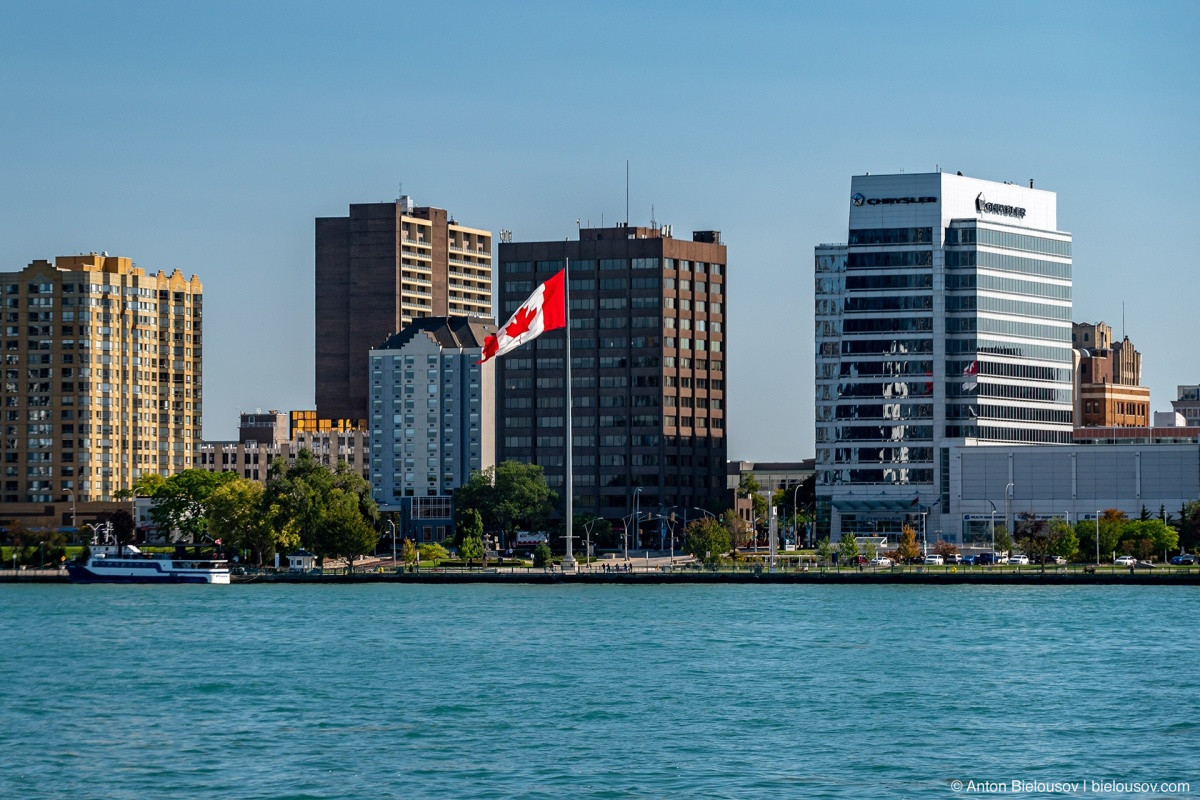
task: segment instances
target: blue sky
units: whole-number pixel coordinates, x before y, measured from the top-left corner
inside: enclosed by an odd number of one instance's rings
[[[845,238],[851,174],[945,169],[992,180],[1029,181],[1058,194],[1060,227],[1075,234],[1075,320],[1121,322],[1141,353],[1154,409],[1168,409],[1177,383],[1200,383],[1195,304],[1200,281],[1192,239],[1198,228],[1200,5],[1189,3],[826,3],[222,3],[7,2],[0,37],[0,152],[2,163],[0,269],[17,270],[35,258],[98,250],[131,257],[139,266],[197,273],[205,283],[205,438],[233,438],[238,410],[313,407],[313,217],[346,213],[347,204],[395,199],[400,185],[419,203],[446,207],[465,225],[512,230],[517,241],[575,236],[575,219],[596,225],[624,219],[626,158],[631,164],[631,223],[672,223],[678,236],[694,229],[720,229],[729,248],[730,458],[794,460],[813,455],[812,247]]]

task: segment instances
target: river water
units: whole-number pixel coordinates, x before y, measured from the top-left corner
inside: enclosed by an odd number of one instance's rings
[[[1200,652],[1196,634],[1197,589],[1176,587],[672,586],[370,585],[93,586],[0,584],[0,798],[691,798],[1052,796],[1019,782],[1084,783],[1055,795],[1182,797],[1200,795]]]

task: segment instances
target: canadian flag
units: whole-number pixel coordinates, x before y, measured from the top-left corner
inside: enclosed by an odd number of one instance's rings
[[[494,336],[486,336],[479,365],[505,353],[536,338],[544,332],[566,327],[565,270],[561,270],[535,289],[531,295],[516,311],[505,325],[501,326]]]
[[[962,371],[963,378],[962,387],[962,391],[973,391],[978,385],[976,377],[979,369],[979,365],[978,361],[971,361]]]

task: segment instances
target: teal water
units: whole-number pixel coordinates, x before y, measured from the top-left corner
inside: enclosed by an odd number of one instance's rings
[[[1189,781],[1189,789],[1138,795],[1188,797],[1200,792],[1200,661],[1195,622],[1200,595],[1188,588],[1126,587],[658,586],[371,586],[0,586],[0,798],[722,798],[954,796],[953,781]],[[1006,788],[1005,796],[1050,796]]]

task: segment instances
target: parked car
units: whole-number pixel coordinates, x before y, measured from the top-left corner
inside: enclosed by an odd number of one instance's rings
[[[877,567],[889,567],[893,566],[893,562],[890,558],[882,556],[878,556],[869,562],[870,566]]]
[[[977,565],[991,565],[996,563],[996,555],[993,553],[982,553],[974,556],[974,563]]]
[[[1171,558],[1169,563],[1173,565],[1187,565],[1191,566],[1196,564],[1196,557],[1191,554],[1181,554]]]
[[[923,563],[926,565],[944,565],[944,560],[941,555],[929,554],[924,557]]]
[[[1014,565],[1030,565],[1030,560],[1028,556],[1023,554],[1019,554],[1008,557],[1008,563]]]
[[[1042,563],[1050,565],[1064,565],[1068,562],[1064,557],[1057,555],[1047,555],[1041,558]]]
[[[1136,565],[1136,560],[1133,556],[1127,555],[1115,557],[1113,564],[1117,566],[1131,567]]]
[[[961,554],[957,553],[944,556],[944,560],[946,564],[961,564],[965,562]]]
[[[975,565],[977,556],[972,555],[968,556],[962,557],[962,563],[965,565]]]

